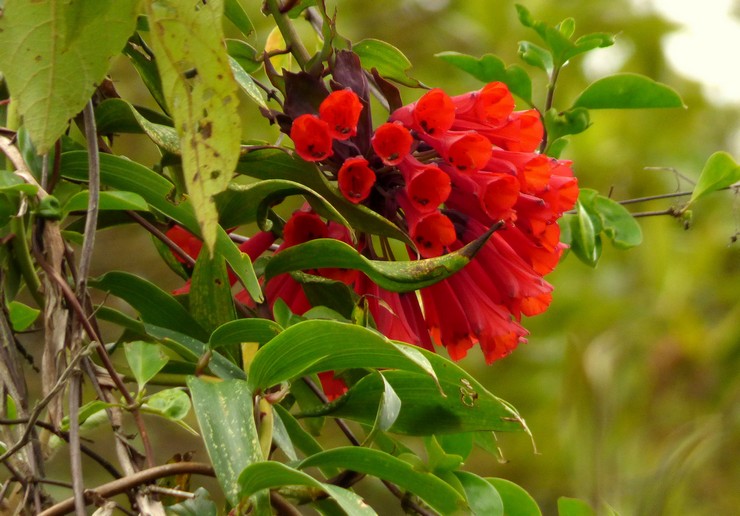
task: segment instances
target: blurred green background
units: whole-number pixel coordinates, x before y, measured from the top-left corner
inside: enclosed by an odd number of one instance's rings
[[[740,245],[730,243],[740,224],[740,201],[728,191],[713,195],[695,207],[691,229],[668,217],[642,219],[644,245],[625,253],[606,245],[599,267],[591,269],[569,256],[548,279],[555,285],[554,301],[548,313],[524,322],[532,335],[513,355],[487,368],[477,349],[463,362],[490,390],[518,407],[533,433],[537,452],[525,435],[498,435],[506,462],[478,453],[467,465],[482,475],[509,478],[531,492],[547,514],[554,514],[558,495],[582,497],[603,511],[606,503],[623,515],[737,515],[740,499]],[[600,30],[619,34],[616,47],[570,63],[562,75],[554,104],[564,110],[588,83],[601,75],[620,71],[642,73],[676,88],[689,108],[682,110],[592,112],[593,128],[572,138],[562,157],[572,160],[581,185],[621,199],[692,189],[669,170],[648,170],[644,167],[665,167],[695,179],[711,153],[720,150],[740,154],[740,122],[738,104],[717,104],[695,80],[679,75],[666,59],[662,42],[682,27],[629,0],[563,0],[559,2],[521,0],[536,18],[555,23],[570,15],[577,20],[576,35]],[[434,57],[437,52],[449,50],[476,55],[494,53],[509,63],[517,63],[517,41],[537,36],[518,24],[513,1],[471,0],[343,0],[327,3],[338,10],[339,33],[355,41],[365,38],[383,39],[401,49],[413,63],[412,75],[428,85],[442,87],[454,95],[480,87],[478,82]],[[100,256],[99,270],[114,268],[133,270],[166,286],[179,287],[179,280],[160,264],[146,236],[130,245],[141,246],[141,260],[133,265],[125,256]],[[112,75],[123,95],[136,102],[147,102],[138,79],[122,59]],[[719,58],[715,66],[725,68],[728,84],[740,84],[735,49],[729,43],[695,59]],[[245,101],[245,138],[275,138],[278,134],[263,121],[254,106]],[[121,141],[116,150],[145,162],[157,160],[154,149],[134,138]],[[272,24],[260,15],[257,1],[244,2],[260,29],[250,43],[262,47]],[[100,254],[109,242],[131,237],[128,230],[114,230],[97,243]],[[665,209],[671,200],[632,206],[635,211]],[[530,68],[540,104],[544,96],[544,79]],[[704,9],[716,15],[730,2],[704,1]],[[413,101],[422,93],[418,90],[403,89],[404,100]]]

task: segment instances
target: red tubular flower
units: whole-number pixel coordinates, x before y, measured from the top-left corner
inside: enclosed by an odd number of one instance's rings
[[[328,124],[329,132],[332,138],[339,140],[346,140],[357,134],[357,127],[363,107],[356,93],[348,89],[331,92],[322,102],[319,107],[319,118]]]
[[[473,174],[460,174],[450,170],[455,188],[448,201],[447,206],[475,217],[476,213],[471,211],[471,206],[478,204],[487,217],[476,217],[488,223],[503,219],[512,221],[516,218],[513,208],[519,197],[519,184],[515,176],[507,173],[480,171]]]
[[[410,158],[400,163],[399,168],[404,177],[406,194],[416,210],[420,212],[426,212],[435,211],[439,205],[446,201],[451,191],[451,178],[437,166],[423,164],[412,158]]]
[[[409,232],[411,239],[415,243],[420,254],[424,258],[429,258],[440,256],[450,244],[454,242],[456,238],[455,229],[450,219],[438,211],[423,214],[415,213],[411,210],[406,210],[406,214],[410,224]]]
[[[432,144],[447,162],[457,170],[463,173],[471,173],[481,169],[487,164],[492,154],[492,146],[490,142],[487,138],[476,132],[465,132],[463,133],[448,133],[437,142]]]
[[[179,225],[175,225],[166,232],[166,236],[176,244],[189,256],[194,259],[196,259],[200,252],[203,244],[202,240],[197,237]],[[181,263],[186,263],[182,257],[173,253],[174,258]]]
[[[407,127],[429,136],[438,137],[450,129],[455,121],[455,106],[451,98],[442,89],[436,88],[429,91],[416,102],[398,109],[392,114],[391,119],[402,122]]]
[[[293,215],[286,223],[283,230],[283,235],[284,243],[280,248],[291,247],[315,239],[328,237],[328,229],[326,224],[317,214],[303,211],[296,211]]]
[[[354,204],[358,204],[368,197],[376,180],[376,176],[373,170],[369,168],[367,159],[360,157],[346,159],[342,165],[338,173],[338,185],[339,189],[345,198]]]
[[[409,153],[414,139],[408,129],[399,122],[390,122],[382,125],[376,129],[371,141],[373,149],[385,165],[392,166],[399,164]]]
[[[457,118],[463,120],[470,120],[496,127],[503,125],[512,113],[515,105],[514,99],[506,85],[500,82],[493,82],[484,86],[481,90],[454,97],[452,99],[457,109]]]
[[[486,131],[479,131],[483,134],[495,145],[506,150],[518,152],[532,152],[536,151],[544,136],[544,129],[538,111],[533,109],[532,110],[522,111],[512,113],[508,120],[503,126]]]
[[[311,114],[304,114],[294,120],[291,128],[290,135],[295,144],[296,151],[300,157],[307,161],[314,162],[321,161],[329,157],[333,154],[332,143],[332,139],[329,126],[326,122]]]

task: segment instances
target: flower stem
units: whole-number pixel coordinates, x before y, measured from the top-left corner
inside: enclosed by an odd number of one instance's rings
[[[287,46],[301,68],[304,69],[310,58],[310,56],[297,33],[294,26],[288,17],[280,10],[279,0],[266,0],[265,3],[267,10],[273,17],[277,26],[280,31]]]

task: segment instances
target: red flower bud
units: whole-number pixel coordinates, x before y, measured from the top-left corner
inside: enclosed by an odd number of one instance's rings
[[[384,164],[391,166],[397,165],[409,154],[413,141],[412,133],[399,122],[392,122],[384,124],[377,128],[372,138],[372,144],[373,148]]]
[[[338,173],[338,185],[341,192],[347,200],[355,204],[359,203],[368,197],[375,182],[376,178],[375,173],[369,168],[367,160],[361,157],[348,158],[343,164]]]
[[[307,161],[314,162],[321,161],[329,157],[333,154],[332,143],[329,126],[326,122],[311,114],[304,114],[294,120],[291,128],[290,137],[295,142],[296,151],[300,157]]]
[[[328,124],[330,137],[340,140],[346,140],[353,136],[357,133],[357,126],[361,112],[363,107],[356,93],[348,89],[333,92],[324,99],[319,108],[319,117]]]

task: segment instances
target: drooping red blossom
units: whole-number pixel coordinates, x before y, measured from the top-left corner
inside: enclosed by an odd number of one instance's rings
[[[409,130],[399,122],[391,122],[382,125],[376,129],[371,141],[373,149],[385,165],[392,166],[397,165],[402,162],[409,153],[413,142],[413,138]]]
[[[410,209],[405,211],[409,222],[409,235],[423,258],[430,258],[439,256],[443,254],[450,244],[454,242],[456,237],[455,233],[455,229],[450,219],[440,212],[436,211],[425,213],[416,213]]]
[[[349,89],[345,89],[332,92],[323,100],[319,107],[319,118],[328,124],[329,133],[332,138],[339,140],[346,140],[357,134],[357,127],[363,107],[356,93]]]
[[[338,186],[340,191],[346,199],[355,204],[362,202],[368,197],[376,180],[375,172],[370,168],[367,160],[361,157],[346,159],[342,165],[338,173]]]
[[[305,114],[300,116],[293,121],[290,133],[290,137],[295,144],[296,151],[300,157],[307,161],[316,162],[329,158],[333,154],[331,130],[328,123],[311,114]]]

